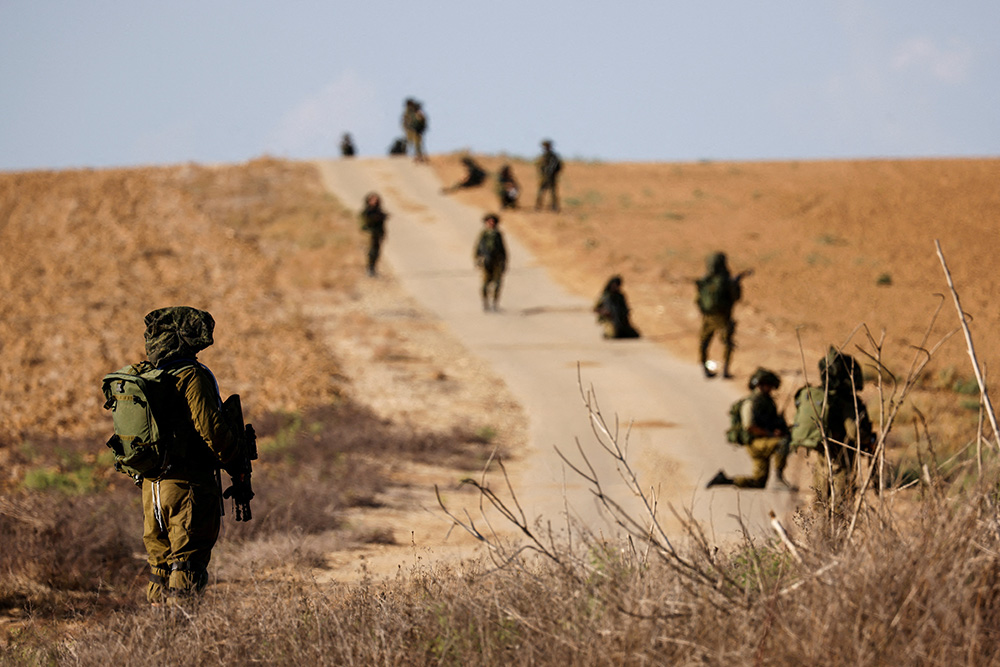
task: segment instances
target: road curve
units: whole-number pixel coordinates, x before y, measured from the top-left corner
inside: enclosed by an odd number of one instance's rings
[[[666,504],[689,508],[717,540],[726,540],[739,534],[738,514],[753,533],[766,531],[768,510],[784,517],[800,500],[788,491],[739,491],[729,486],[706,490],[704,484],[721,467],[732,473],[749,472],[750,462],[746,454],[725,442],[728,408],[744,389],[718,380],[705,381],[697,364],[673,358],[666,350],[647,341],[604,341],[595,323],[590,301],[569,294],[549,278],[544,267],[508,232],[505,236],[510,257],[499,313],[483,313],[479,296],[479,276],[472,263],[472,249],[479,232],[483,213],[442,194],[434,171],[403,158],[317,161],[325,187],[351,210],[360,210],[365,193],[379,191],[389,216],[383,263],[428,312],[439,318],[471,352],[489,362],[524,408],[529,420],[529,442],[512,466],[519,497],[529,518],[542,517],[557,523],[568,507],[570,514],[590,527],[611,530],[590,493],[558,457],[555,446],[578,461],[577,440],[602,480],[620,498],[629,495],[619,481],[614,462],[597,446],[578,388],[578,371],[585,386],[594,388],[603,414],[613,425],[616,415],[622,432],[632,423],[627,452],[645,488],[655,489],[660,502],[660,516],[668,528],[675,525]]]

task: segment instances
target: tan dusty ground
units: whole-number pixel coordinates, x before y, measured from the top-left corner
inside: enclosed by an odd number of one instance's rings
[[[522,209],[504,214],[503,226],[519,235],[568,288],[596,298],[608,276],[621,273],[638,329],[686,358],[696,358],[698,320],[692,279],[704,273],[705,255],[718,249],[728,253],[732,270],[755,269],[736,312],[738,349],[734,369],[741,383],[760,364],[782,372],[786,392],[801,384],[800,336],[808,370],[815,379],[815,362],[829,344],[868,347],[863,324],[877,340],[885,331],[883,359],[891,372],[903,377],[914,355],[912,347],[921,345],[947,286],[933,241],[939,239],[968,315],[980,360],[988,371],[1000,367],[1000,311],[994,303],[1000,292],[1000,278],[994,268],[1000,245],[996,229],[1000,214],[1000,159],[742,163],[636,164],[568,163],[561,182],[562,214],[532,212],[537,183],[532,164],[519,158],[481,157],[491,174],[508,160],[523,187]],[[954,381],[973,377],[963,337],[954,336],[938,351],[922,390],[912,402],[930,421],[938,439],[966,441],[977,419],[968,396],[954,393]],[[957,312],[949,296],[930,334],[929,345],[958,326]],[[444,183],[457,182],[463,174],[458,155],[438,156],[432,163]],[[497,200],[490,186],[453,195],[476,205],[496,209]],[[913,438],[911,422],[896,431],[903,443]],[[912,422],[913,409],[902,415]]]

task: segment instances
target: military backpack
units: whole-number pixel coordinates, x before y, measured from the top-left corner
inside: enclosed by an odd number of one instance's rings
[[[750,401],[752,397],[748,395],[735,401],[731,406],[729,411],[730,421],[730,425],[726,432],[728,442],[740,445],[747,445],[750,441],[750,435],[744,425],[742,416],[743,408],[747,401]]]
[[[721,314],[727,311],[732,304],[728,284],[729,278],[724,275],[714,274],[697,280],[697,297],[696,302],[702,314]]]
[[[829,396],[822,387],[804,386],[796,394],[794,398],[796,409],[795,417],[790,432],[791,446],[813,450],[818,448],[828,428],[828,419],[830,410]]]
[[[144,363],[128,366],[103,377],[102,387],[105,398],[104,408],[112,412],[115,432],[106,444],[114,453],[115,469],[132,477],[138,483],[145,477],[154,477],[166,472],[177,455],[173,433],[169,428],[171,408],[175,395],[176,378],[165,370],[153,368],[151,364]]]

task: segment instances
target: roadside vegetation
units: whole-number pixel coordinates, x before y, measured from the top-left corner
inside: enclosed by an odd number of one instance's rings
[[[416,664],[1000,664],[1000,525],[997,520],[1000,463],[975,379],[955,365],[927,366],[939,339],[883,356],[884,341],[868,335],[858,350],[874,389],[868,406],[878,418],[879,448],[866,465],[875,480],[846,517],[832,518],[808,508],[770,536],[747,535],[735,544],[713,544],[681,508],[659,507],[629,466],[626,435],[607,425],[591,390],[582,389],[594,434],[623,472],[636,497],[609,498],[574,451],[565,457],[623,529],[616,538],[553,517],[523,517],[504,474],[497,425],[420,430],[379,416],[353,400],[335,358],[294,305],[293,291],[330,290],[349,295],[361,268],[353,217],[324,194],[307,166],[266,159],[240,166],[212,169],[190,166],[136,172],[81,172],[58,184],[48,174],[0,176],[0,209],[7,217],[0,242],[16,243],[20,254],[49,252],[31,288],[15,279],[28,265],[5,261],[0,278],[13,297],[1,303],[5,351],[0,363],[0,398],[5,415],[0,440],[0,662],[13,665]],[[165,297],[184,296],[225,322],[209,362],[231,391],[245,390],[260,439],[252,523],[226,522],[207,594],[192,606],[152,609],[144,603],[145,569],[138,494],[128,479],[113,472],[103,446],[109,426],[98,400],[100,375],[141,355],[141,317]],[[452,467],[482,499],[482,516],[469,517],[441,501],[459,529],[479,534],[491,556],[461,565],[419,564],[391,579],[341,585],[316,583],[330,550],[357,541],[391,542],[400,538],[381,531],[356,532],[343,518],[346,509],[376,505],[398,462],[434,462]],[[965,415],[948,440],[932,434],[927,417],[908,400],[916,390],[935,395]],[[146,241],[128,246],[126,230],[111,229],[109,254],[92,254],[89,273],[76,266],[86,238],[124,215]],[[99,281],[112,261],[134,262],[130,281]],[[194,238],[219,252],[192,256],[191,265],[173,266],[188,256],[181,240]],[[668,534],[659,523],[676,514],[684,530]],[[516,538],[500,538],[487,527],[511,527]],[[29,233],[47,223],[61,231],[51,236]],[[253,351],[239,359],[226,337]],[[46,341],[36,351],[9,339]],[[63,372],[67,359],[88,360]],[[150,275],[165,276],[154,290]]]

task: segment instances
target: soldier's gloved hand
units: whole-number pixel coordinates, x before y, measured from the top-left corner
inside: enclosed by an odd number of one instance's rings
[[[255,495],[248,481],[241,476],[232,478],[232,484],[224,491],[223,496],[225,499],[231,498],[238,504],[247,504]]]

